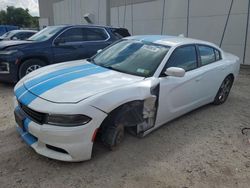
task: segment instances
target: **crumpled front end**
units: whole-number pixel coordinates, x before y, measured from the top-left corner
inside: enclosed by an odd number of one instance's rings
[[[91,158],[93,143],[93,136],[95,136],[96,131],[106,116],[106,114],[96,108],[89,106],[83,106],[75,104],[58,104],[47,101],[38,97],[32,100],[34,96],[26,90],[25,92],[29,93],[30,97],[20,98],[17,97],[15,104],[16,104],[15,110],[16,128],[22,139],[39,154],[54,159],[64,161],[80,161],[87,160]],[[46,123],[45,118],[49,113],[60,114],[84,114],[87,116],[91,117],[91,121],[83,125],[77,126],[65,126],[53,125]]]

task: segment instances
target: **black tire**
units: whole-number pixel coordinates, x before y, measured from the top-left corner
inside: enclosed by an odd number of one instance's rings
[[[117,124],[119,125],[115,125],[106,127],[102,135],[102,140],[105,146],[106,146],[111,150],[112,150],[116,149],[119,144],[123,141],[124,137],[124,126],[121,124]]]
[[[218,105],[223,104],[227,99],[234,81],[233,76],[230,75],[226,77],[223,81],[218,91],[214,100],[213,104]]]
[[[27,60],[22,63],[21,64],[20,69],[19,67],[19,71],[18,73],[19,79],[23,78],[24,76],[33,71],[44,66],[46,66],[46,63],[43,61],[39,59],[29,59]]]

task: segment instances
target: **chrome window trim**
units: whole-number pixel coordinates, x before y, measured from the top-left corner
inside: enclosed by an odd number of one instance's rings
[[[70,29],[79,28],[83,28],[81,29],[87,28],[91,28],[100,29],[104,30],[107,36],[107,39],[103,40],[88,41],[84,41],[72,42],[70,43],[77,43],[81,42],[85,43],[90,42],[104,42],[108,41],[111,37],[110,35],[105,28],[95,27],[90,27],[86,26],[88,27],[84,26],[85,27],[78,26],[74,26],[76,27],[71,27],[66,29],[58,34],[59,35],[55,37],[52,42],[52,46],[56,46],[54,43],[56,39],[62,35],[62,34]]]

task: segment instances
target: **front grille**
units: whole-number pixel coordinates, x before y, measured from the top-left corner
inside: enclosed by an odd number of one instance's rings
[[[29,118],[32,118],[30,119],[40,124],[44,124],[45,123],[46,115],[45,113],[42,113],[35,111],[24,105],[19,102],[19,105],[20,107]]]

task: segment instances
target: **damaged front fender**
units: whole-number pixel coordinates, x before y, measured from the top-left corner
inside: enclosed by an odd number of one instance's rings
[[[134,134],[142,136],[145,131],[146,131],[154,127],[155,125],[157,113],[159,96],[159,83],[150,82],[150,87],[145,87],[145,83],[143,90],[139,87],[135,88],[137,90],[136,91],[128,93],[130,96],[127,96],[127,98],[132,98],[131,95],[133,95],[135,100],[124,103],[108,113],[108,117],[109,119],[112,115],[112,122],[114,122],[114,124],[118,125],[122,124],[123,126],[128,128],[133,131]],[[136,95],[136,93],[140,93],[142,94],[140,95]],[[115,97],[114,100],[118,100]],[[141,93],[142,91],[145,93]],[[121,96],[125,96],[124,94]]]

